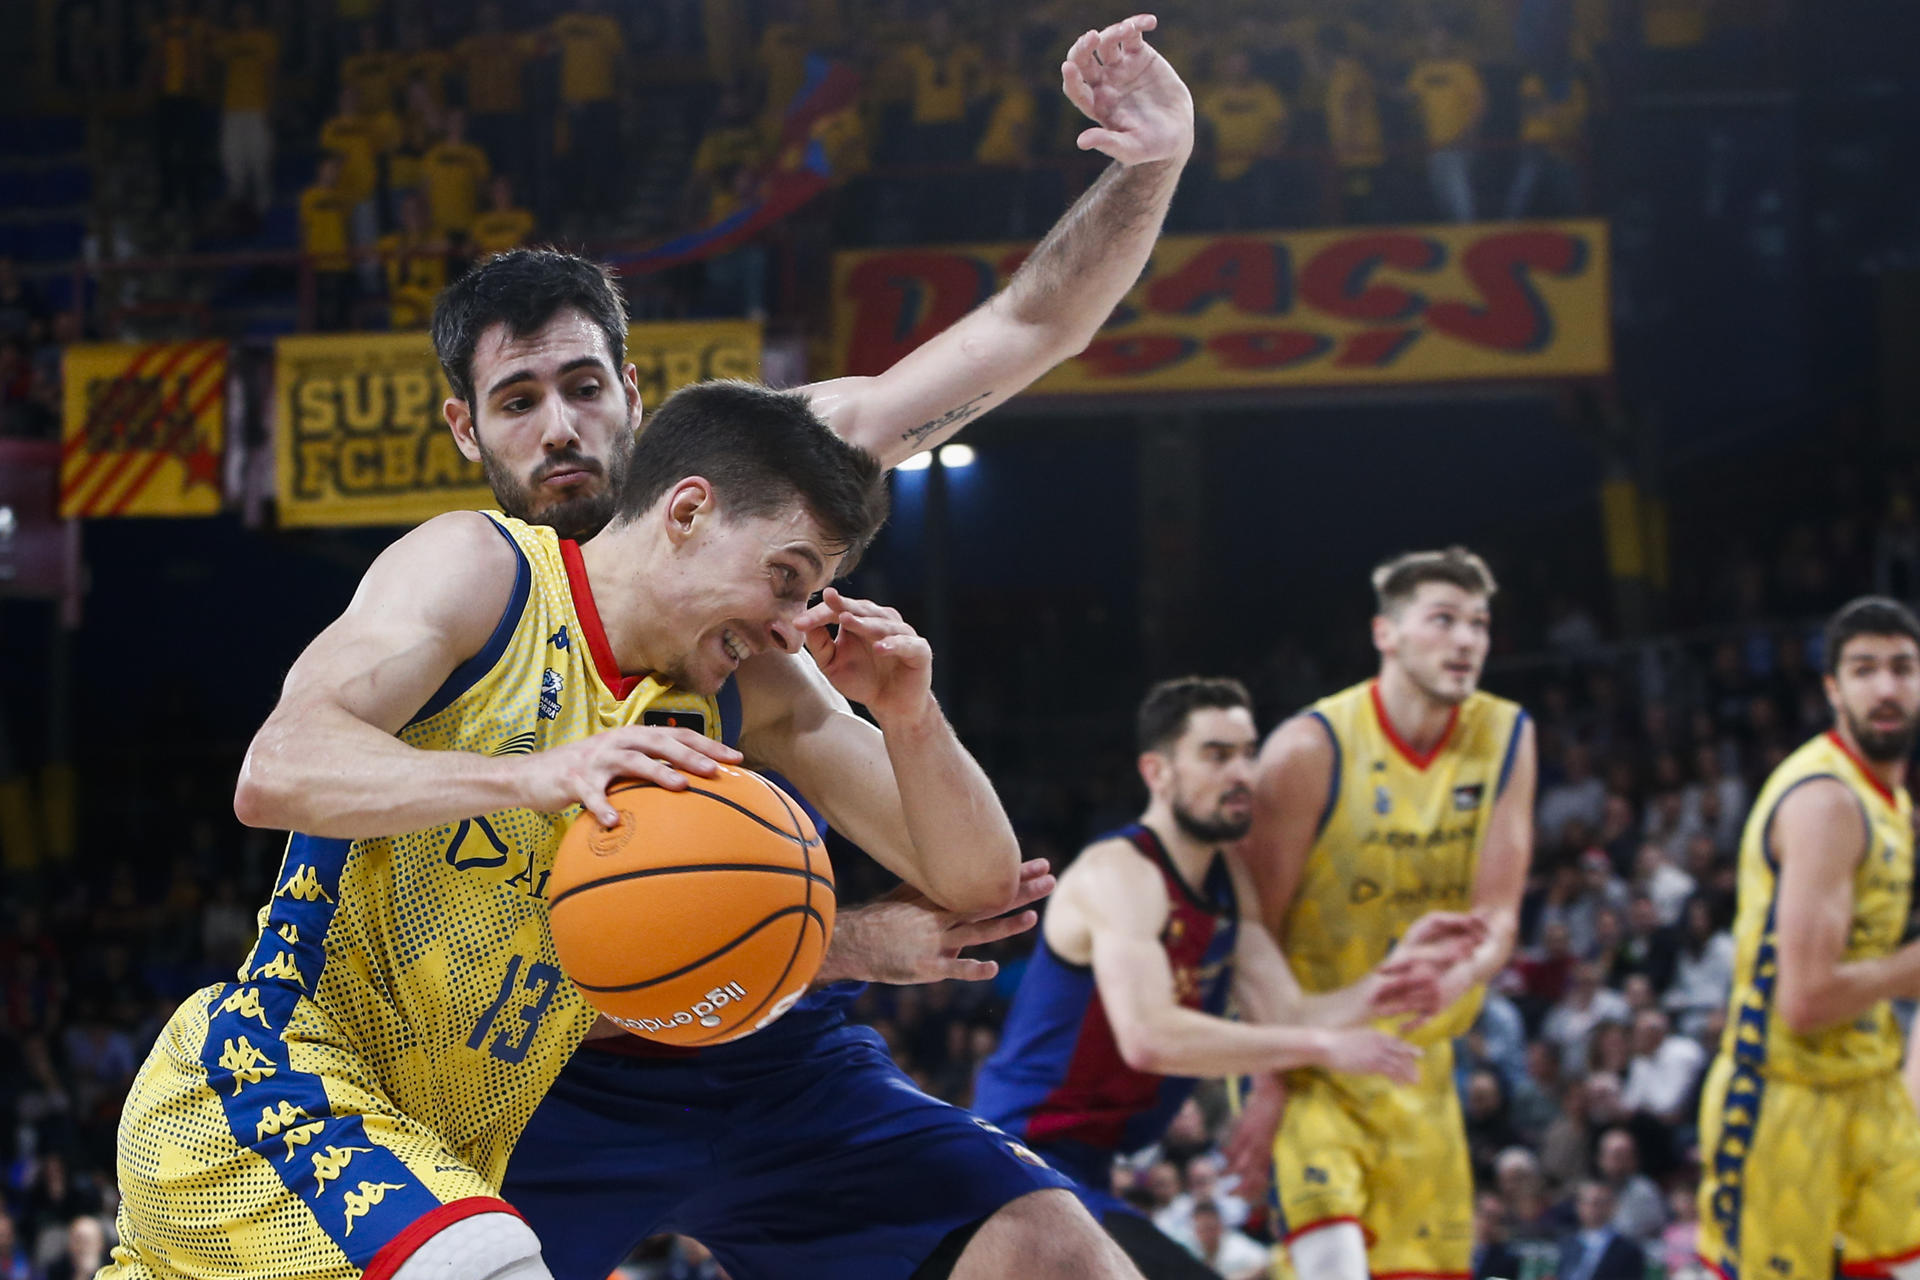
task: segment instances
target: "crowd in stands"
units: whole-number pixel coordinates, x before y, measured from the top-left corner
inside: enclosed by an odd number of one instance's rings
[[[637,7],[582,0],[506,5],[497,0],[172,0],[148,4],[72,0],[57,7],[58,81],[89,118],[101,171],[90,252],[102,259],[240,246],[301,248],[323,276],[304,321],[320,327],[418,325],[427,288],[474,256],[530,240],[628,244],[712,224],[754,200],[781,146],[781,116],[809,81],[814,54],[859,75],[858,102],[814,124],[837,188],[815,213],[843,244],[1036,236],[1096,169],[1073,144],[1084,123],[1059,92],[1059,57],[1077,33],[1113,17],[1084,0],[943,5],[884,0],[664,0]],[[1162,6],[1157,42],[1194,88],[1201,146],[1171,220],[1176,231],[1552,215],[1590,210],[1595,114],[1663,61],[1765,43],[1778,26],[1767,3],[1724,0],[1187,0]],[[666,310],[682,314],[761,306],[776,277],[763,239],[710,283],[698,268],[668,278]]]

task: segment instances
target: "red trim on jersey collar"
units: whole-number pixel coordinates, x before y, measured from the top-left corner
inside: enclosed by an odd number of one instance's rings
[[[618,699],[624,700],[645,680],[646,676],[630,676],[622,673],[615,659],[598,610],[577,542],[563,539],[557,544],[566,570],[575,612],[594,665],[602,680]]]
[[[1401,737],[1388,714],[1381,697],[1377,678],[1369,684],[1369,693],[1374,711],[1385,736],[1402,757],[1417,770],[1425,771],[1447,744],[1457,722],[1459,711],[1458,704],[1451,706],[1445,727],[1431,748],[1424,753],[1417,752]]]
[[[1853,764],[1866,782],[1891,806],[1897,809],[1898,805],[1895,795],[1871,770],[1869,765],[1835,729],[1830,729],[1826,735],[1833,743]]]
[[[416,1251],[436,1234],[459,1221],[485,1213],[506,1213],[525,1221],[519,1211],[503,1199],[475,1196],[444,1203],[416,1219],[378,1251],[361,1274],[363,1280],[389,1280]]]

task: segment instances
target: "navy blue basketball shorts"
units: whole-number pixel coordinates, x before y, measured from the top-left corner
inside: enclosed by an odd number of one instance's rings
[[[891,1061],[879,1036],[863,1026],[839,1025],[805,1038],[760,1036],[701,1052],[697,1058],[642,1058],[585,1047],[576,1053],[530,1121],[511,1158],[502,1194],[534,1227],[555,1280],[604,1280],[640,1240],[665,1231],[691,1236],[709,1248],[735,1280],[907,1280],[949,1234],[1036,1190],[1075,1188],[1073,1182],[1000,1130],[924,1093]]]

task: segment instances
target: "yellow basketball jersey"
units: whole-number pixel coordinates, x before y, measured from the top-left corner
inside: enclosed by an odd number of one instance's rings
[[[1437,745],[1423,757],[1411,751],[1386,718],[1375,681],[1370,680],[1317,702],[1308,713],[1323,722],[1335,747],[1334,775],[1321,827],[1284,920],[1284,950],[1304,991],[1324,993],[1358,981],[1382,960],[1405,930],[1426,911],[1470,909],[1477,865],[1492,810],[1509,776],[1525,713],[1517,704],[1479,691],[1460,704]],[[1423,1026],[1412,1039],[1431,1045],[1463,1033],[1477,1014],[1481,993],[1477,990]]]
[[[271,901],[261,914],[261,937],[213,1019],[212,1036],[227,1038],[221,1065],[260,1070],[266,1059],[248,1041],[249,1032],[281,1036],[297,1047],[302,1041],[347,1049],[370,1073],[362,1084],[438,1134],[453,1154],[498,1185],[518,1132],[596,1017],[560,969],[549,930],[545,889],[558,841],[579,808],[553,814],[510,808],[399,836],[351,841],[293,835]],[[502,756],[532,753],[623,725],[677,723],[719,737],[719,707],[713,698],[675,692],[652,677],[622,677],[611,655],[575,545],[559,541],[553,531],[494,516],[519,561],[513,598],[482,652],[462,665],[398,736],[414,747]],[[261,1127],[297,1139],[303,1116],[262,1114]],[[233,1106],[243,1105],[246,1070],[235,1070]]]
[[[1911,803],[1907,790],[1885,791],[1834,732],[1812,739],[1787,758],[1767,781],[1749,815],[1739,855],[1735,982],[1721,1051],[1741,1066],[1767,1077],[1818,1085],[1846,1083],[1897,1069],[1903,1048],[1890,1003],[1884,1000],[1855,1020],[1808,1035],[1794,1034],[1780,1018],[1772,1003],[1777,979],[1776,921],[1777,863],[1770,841],[1772,817],[1780,802],[1798,785],[1816,778],[1834,778],[1848,787],[1860,804],[1868,829],[1868,849],[1853,875],[1853,914],[1843,959],[1847,963],[1883,956],[1898,948],[1909,912],[1914,856]]]

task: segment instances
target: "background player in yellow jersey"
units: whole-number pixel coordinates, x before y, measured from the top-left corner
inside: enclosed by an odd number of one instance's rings
[[[1257,816],[1246,851],[1271,925],[1304,992],[1324,992],[1362,979],[1421,917],[1432,911],[1472,911],[1487,927],[1482,942],[1441,976],[1442,1013],[1409,1033],[1424,1048],[1419,1083],[1409,1086],[1318,1070],[1290,1071],[1275,1152],[1274,1190],[1296,1272],[1314,1280],[1363,1280],[1369,1275],[1462,1276],[1470,1270],[1472,1182],[1461,1114],[1453,1083],[1451,1039],[1472,1023],[1485,982],[1503,965],[1511,948],[1530,855],[1536,770],[1532,727],[1519,706],[1476,690],[1488,645],[1493,577],[1482,560],[1461,548],[1402,555],[1375,570],[1373,640],[1382,658],[1378,677],[1321,701],[1278,728],[1262,749],[1255,785]]]
[[[1701,1112],[1700,1254],[1724,1280],[1823,1280],[1835,1274],[1836,1240],[1841,1275],[1920,1278],[1920,1117],[1900,1080],[1901,1039],[1889,1002],[1920,997],[1920,942],[1899,945],[1910,911],[1914,850],[1912,805],[1903,780],[1920,725],[1920,620],[1894,600],[1868,596],[1845,605],[1826,627],[1824,686],[1836,725],[1792,754],[1772,773],[1749,814],[1739,854],[1735,977],[1722,1045],[1703,1088]]]

